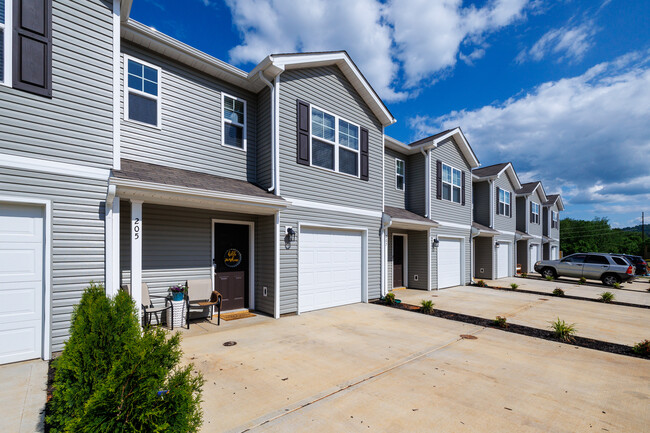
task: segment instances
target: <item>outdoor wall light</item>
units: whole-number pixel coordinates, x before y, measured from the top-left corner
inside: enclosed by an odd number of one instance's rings
[[[292,242],[296,240],[296,233],[294,229],[290,226],[289,226],[287,227],[286,228],[286,232],[285,241]]]
[[[495,248],[499,248],[500,247],[500,243],[498,242],[495,243]]]
[[[437,248],[438,247],[440,243],[438,239],[437,238],[433,240],[433,245],[432,243],[433,248]]]

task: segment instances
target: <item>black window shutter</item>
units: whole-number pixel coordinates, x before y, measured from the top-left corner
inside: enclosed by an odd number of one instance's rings
[[[369,131],[365,128],[361,128],[360,133],[360,163],[361,167],[360,172],[360,179],[367,181],[369,180]]]
[[[309,113],[310,109],[310,105],[297,99],[297,163],[305,165],[310,165],[310,117]]]
[[[13,87],[22,90],[39,95],[48,97],[52,97],[52,28],[52,5],[51,0],[14,0],[13,49]]]
[[[529,219],[531,223],[534,223],[535,221],[533,211],[533,204],[531,201],[530,206],[530,215]]]
[[[439,159],[436,162],[436,198],[441,200],[442,196],[442,163]]]
[[[512,218],[513,213],[512,208],[512,192],[510,192],[509,197],[509,217]]]
[[[498,186],[496,189],[496,213],[497,215],[500,214],[500,210],[499,193],[500,189]]]
[[[466,172],[462,171],[461,186],[462,184],[461,193],[461,203],[464,207],[466,203],[465,194],[466,196],[466,186],[465,173]]]

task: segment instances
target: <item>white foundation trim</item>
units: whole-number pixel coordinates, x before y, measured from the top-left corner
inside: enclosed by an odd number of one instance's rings
[[[449,227],[465,229],[471,230],[471,225],[469,225],[454,223],[436,220],[436,221],[439,225],[440,226],[445,227]],[[447,236],[445,235],[440,235],[443,236]]]
[[[109,176],[110,170],[74,164],[51,161],[38,158],[33,158],[7,154],[0,153],[0,167],[37,171],[55,174],[103,180],[107,180]]]
[[[298,199],[283,197],[286,200],[290,202],[293,206],[332,211],[336,212],[347,213],[365,216],[381,218],[382,212],[349,207],[345,206],[335,205]]]

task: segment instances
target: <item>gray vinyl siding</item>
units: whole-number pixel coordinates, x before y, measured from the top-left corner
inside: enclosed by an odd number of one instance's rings
[[[493,279],[494,271],[493,239],[490,237],[474,237],[474,258],[475,278],[484,280],[489,279]]]
[[[265,188],[271,187],[272,177],[271,157],[272,147],[272,133],[271,110],[271,93],[268,88],[261,91],[257,96],[257,184]]]
[[[411,177],[411,168],[407,162],[408,161],[407,156],[401,154],[391,149],[385,149],[384,160],[384,178],[385,176],[384,189],[385,193],[384,198],[384,205],[406,209],[406,199],[407,189],[410,190],[407,179]],[[396,159],[404,160],[405,168],[405,184],[403,190],[398,190],[396,187]]]
[[[516,214],[515,212],[516,226],[517,230],[524,232],[526,232],[527,221],[529,221],[529,211],[530,213],[529,205],[527,202],[526,197],[517,197],[516,200]]]
[[[80,0],[63,2],[52,2],[52,98],[47,98],[0,85],[0,153],[96,167],[107,168],[112,165],[113,99],[112,72],[112,2]]]
[[[442,226],[431,229],[431,235],[435,237],[438,236],[442,238],[446,236],[453,237],[463,237],[464,258],[463,263],[464,268],[463,269],[464,283],[468,285],[471,281],[471,260],[470,229],[469,225],[466,229],[446,226]],[[438,260],[437,256],[438,252],[436,248],[432,253],[431,273],[432,277],[431,285],[434,289],[438,287],[437,264]]]
[[[255,307],[259,310],[273,315],[274,278],[273,223],[273,216],[259,216],[199,209],[157,205],[144,203],[143,207],[142,228],[142,279],[148,286],[152,294],[166,295],[169,286],[193,279],[211,278],[213,253],[212,248],[212,219],[240,221],[251,221],[255,223]],[[131,207],[129,201],[120,201],[120,220],[121,284],[128,284],[130,279],[131,248],[129,231],[124,229],[130,227],[130,217]],[[262,286],[268,286],[268,297],[262,297]]]
[[[383,136],[382,126],[374,114],[336,66],[289,70],[282,73],[280,88],[280,179],[281,195],[290,199],[295,198],[351,207],[382,211],[383,159]],[[306,102],[368,129],[369,133],[369,182],[347,175],[297,163],[296,103],[297,99]]]
[[[410,211],[423,216],[427,213],[426,204],[426,157],[419,153],[408,157],[407,165],[406,194],[406,209]]]
[[[542,215],[543,201],[537,189],[535,193],[530,196],[529,202],[535,202],[540,205],[540,224],[534,223],[529,223],[529,229],[528,233],[531,235],[541,237],[543,233],[542,230]],[[529,203],[527,213],[527,217],[530,218],[530,205]],[[535,243],[541,243],[541,241],[535,241]]]
[[[507,231],[513,233],[516,229],[516,206],[514,206],[515,200],[514,193],[515,189],[511,181],[507,172],[505,172],[495,180],[495,187],[493,191],[494,195],[493,199],[495,204],[494,211],[494,229],[501,231]],[[510,192],[512,204],[511,208],[512,216],[509,216],[497,214],[498,203],[496,193],[496,187]]]
[[[358,227],[367,229],[368,237],[367,241],[368,247],[368,298],[371,300],[380,298],[380,234],[381,216],[375,217],[313,209],[293,206],[280,212],[280,227],[281,237],[284,237],[285,226],[291,226],[297,229],[300,224],[306,225],[313,224],[326,226],[330,228],[343,227]],[[298,309],[298,252],[301,233],[297,233],[296,239],[287,249],[283,244],[280,250],[280,314],[296,313]]]
[[[393,288],[393,234],[404,234],[408,237],[406,239],[407,247],[407,279],[406,284],[408,288],[428,290],[428,253],[427,249],[429,245],[428,240],[427,231],[419,231],[400,229],[389,229],[388,236],[387,265],[387,278],[389,283],[388,288]],[[419,277],[415,281],[415,275]]]
[[[473,205],[474,221],[478,223],[490,227],[490,210],[491,190],[489,182],[485,181],[473,183]]]
[[[559,240],[560,234],[560,230],[558,225],[558,228],[551,228],[549,237],[553,239]],[[560,213],[558,209],[557,204],[555,204],[548,208],[548,214],[550,219],[551,215],[551,211],[557,212],[558,214],[558,223],[559,225],[560,217]]]
[[[452,137],[440,144],[437,148],[431,149],[431,214],[431,218],[436,221],[452,222],[458,224],[471,225],[472,219],[472,182],[470,165],[464,157],[453,138]],[[460,170],[465,173],[465,180],[466,184],[465,195],[465,205],[446,200],[436,198],[437,185],[436,182],[436,160]]]
[[[256,133],[257,117],[257,95],[250,93],[186,67],[158,55],[154,56],[139,48],[129,46],[123,39],[121,85],[121,157],[130,159],[243,180],[255,183],[257,179],[256,171],[257,167]],[[160,86],[161,102],[161,129],[127,120],[124,111],[124,54],[161,68]],[[247,147],[246,151],[222,144],[222,93],[244,99],[246,103],[246,127]]]
[[[73,306],[78,303],[84,290],[91,281],[104,282],[104,200],[106,196],[106,181],[74,177],[63,174],[51,174],[34,171],[0,168],[0,195],[50,200],[52,208],[51,233],[52,238],[51,261],[51,305],[44,308],[50,308],[51,318],[51,342],[53,352],[61,351],[68,337]]]

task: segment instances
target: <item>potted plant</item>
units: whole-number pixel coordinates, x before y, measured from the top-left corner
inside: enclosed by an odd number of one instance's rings
[[[186,288],[186,286],[182,284],[178,284],[170,287],[169,290],[171,292],[172,300],[175,301],[182,301],[183,299]]]

